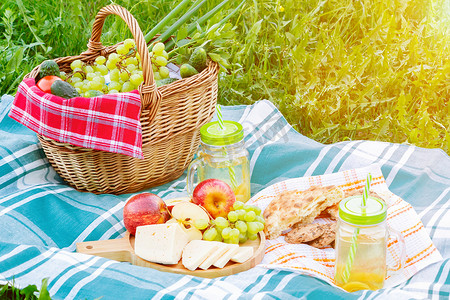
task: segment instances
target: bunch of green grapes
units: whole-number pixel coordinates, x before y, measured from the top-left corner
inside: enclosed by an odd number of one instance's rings
[[[236,201],[233,206],[233,210],[228,213],[227,218],[222,217],[218,217],[210,223],[204,220],[196,220],[193,225],[200,230],[205,230],[203,233],[203,239],[210,241],[222,241],[226,243],[237,244],[246,242],[248,240],[254,240],[258,238],[258,233],[264,229],[265,221],[261,213],[261,209],[255,206],[247,205],[240,201]]]
[[[159,80],[164,79],[169,77],[169,69],[166,67],[168,62],[168,58],[169,58],[168,54],[165,50],[165,46],[163,43],[159,42],[154,45],[150,54],[151,59],[152,63],[152,67],[154,75],[155,80]]]
[[[142,68],[139,54],[136,49],[135,43],[133,39],[126,39],[122,44],[117,46],[116,51],[112,53],[106,58],[103,56],[98,56],[95,60],[93,64],[88,64],[78,60],[73,61],[70,66],[73,72],[68,77],[67,81],[72,84],[75,88],[82,96],[89,97],[97,94],[110,94],[122,92],[128,92],[137,89],[139,85],[143,82]],[[109,74],[110,82],[106,85],[105,76]]]

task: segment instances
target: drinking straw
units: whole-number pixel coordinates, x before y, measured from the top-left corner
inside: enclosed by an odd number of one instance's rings
[[[237,185],[236,179],[235,172],[234,168],[230,165],[228,168],[228,171],[232,188],[234,191],[236,189]],[[224,130],[224,123],[220,104],[218,104],[216,108],[219,126],[221,130]],[[226,149],[227,148],[223,147],[223,151],[225,156],[226,156]],[[230,164],[232,163],[230,162],[229,162]]]
[[[352,267],[356,253],[357,249],[357,241],[360,230],[358,226],[354,231],[351,241],[351,244],[347,259],[346,264],[344,271],[342,275],[343,282],[346,283],[348,282],[350,275],[350,271]],[[362,207],[363,215],[365,215],[365,209],[367,201],[367,199],[369,196],[370,187],[372,178],[370,172],[367,176],[364,191],[362,197],[362,201],[361,205]]]

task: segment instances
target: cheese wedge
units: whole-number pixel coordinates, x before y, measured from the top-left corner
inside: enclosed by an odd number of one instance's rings
[[[240,247],[238,252],[231,258],[231,260],[238,263],[242,263],[246,261],[253,256],[254,249],[252,248],[254,247]]]
[[[191,240],[185,247],[182,254],[182,264],[188,269],[192,271],[196,270],[200,264],[219,248],[218,243],[219,242],[200,240]]]
[[[228,262],[239,250],[239,246],[236,244],[226,244],[227,246],[227,250],[221,257],[217,259],[217,261],[213,263],[214,266],[218,268],[223,268]]]
[[[157,224],[141,226],[137,227],[135,237],[135,254],[141,258],[152,262],[164,264],[177,264],[181,258],[183,250],[189,241],[189,237],[182,229],[179,224],[175,223],[171,224]]]
[[[207,269],[221,257],[228,249],[228,244],[220,242],[217,242],[218,246],[218,249],[214,252],[202,262],[199,266],[199,268],[205,270]]]

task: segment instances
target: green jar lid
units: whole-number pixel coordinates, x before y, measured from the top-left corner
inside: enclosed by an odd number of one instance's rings
[[[352,196],[342,200],[339,205],[339,217],[344,221],[356,225],[374,225],[382,222],[386,219],[387,213],[387,206],[383,200],[373,197],[369,196],[366,202],[366,206],[362,208],[362,196]]]
[[[244,136],[243,129],[242,125],[238,122],[225,120],[227,121],[223,121],[224,125],[223,130],[220,126],[218,121],[211,122],[206,124],[201,127],[200,132],[202,142],[206,144],[217,146],[221,146],[233,144],[238,142],[242,140]]]

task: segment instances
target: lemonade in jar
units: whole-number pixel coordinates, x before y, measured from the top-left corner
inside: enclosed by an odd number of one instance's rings
[[[247,202],[250,198],[250,177],[249,156],[248,152],[245,148],[243,130],[242,125],[234,121],[223,121],[222,128],[217,121],[205,124],[200,130],[201,140],[201,145],[196,158],[188,167],[187,184],[188,192],[191,196],[194,189],[194,178],[196,173],[199,182],[212,178],[221,180],[227,183],[233,190],[236,196],[236,201]]]

